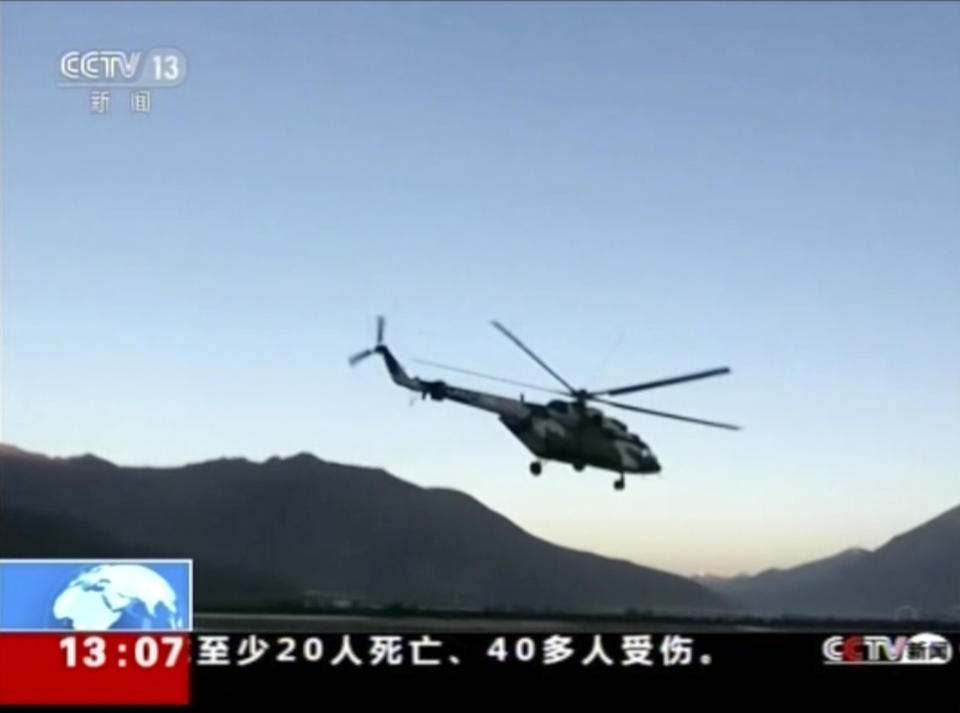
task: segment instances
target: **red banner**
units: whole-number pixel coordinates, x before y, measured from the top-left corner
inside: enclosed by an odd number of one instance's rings
[[[190,700],[190,677],[191,673],[190,638],[188,634],[81,632],[0,633],[0,705],[61,705],[154,704],[187,705]]]

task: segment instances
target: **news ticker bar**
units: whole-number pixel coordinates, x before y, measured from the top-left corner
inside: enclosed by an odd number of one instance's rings
[[[953,655],[960,643],[960,632],[883,634],[645,633],[631,630],[620,633],[429,633],[381,634],[101,632],[0,632],[0,705],[184,705],[270,697],[277,692],[315,691],[321,681],[328,692],[341,685],[353,695],[371,693],[380,682],[393,691],[472,680],[566,685],[580,682],[633,685],[660,680],[723,680],[768,674],[805,679],[812,674],[827,677],[838,683],[877,680],[893,674],[927,688],[960,680],[960,657]]]

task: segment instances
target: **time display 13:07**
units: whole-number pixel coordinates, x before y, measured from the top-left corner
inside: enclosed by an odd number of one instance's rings
[[[176,665],[184,647],[184,636],[149,636],[145,635],[137,638],[129,649],[127,643],[116,643],[115,651],[111,651],[107,639],[99,636],[88,636],[84,637],[68,636],[61,639],[60,647],[65,653],[66,668],[75,668],[79,666],[87,668],[97,668],[106,664],[109,656],[115,656],[118,667],[125,668],[130,660],[134,666],[141,668],[162,667],[171,668]]]

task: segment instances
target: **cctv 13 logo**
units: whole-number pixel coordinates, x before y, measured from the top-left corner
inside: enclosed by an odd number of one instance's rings
[[[187,58],[181,51],[171,48],[156,48],[148,52],[101,49],[84,51],[80,50],[71,50],[61,54],[59,67],[61,80],[60,86],[105,86],[114,85],[154,87],[171,87],[179,85],[186,77]]]

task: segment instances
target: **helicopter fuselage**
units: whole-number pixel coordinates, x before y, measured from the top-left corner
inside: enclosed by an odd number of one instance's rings
[[[532,453],[545,460],[569,463],[579,469],[588,465],[593,467],[621,473],[653,474],[660,471],[660,465],[650,449],[637,435],[611,425],[606,417],[590,414],[583,416],[576,414],[569,418],[558,417],[549,404],[545,406],[532,404],[530,417],[523,419],[509,419],[501,416],[500,420]]]

